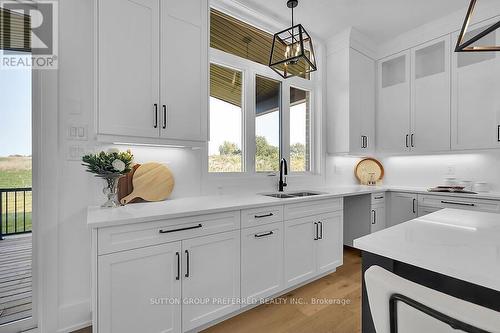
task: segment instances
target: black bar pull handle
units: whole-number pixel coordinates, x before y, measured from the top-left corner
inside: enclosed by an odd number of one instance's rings
[[[186,270],[185,277],[189,277],[190,275],[190,255],[188,250],[185,250],[186,258]]]
[[[314,240],[318,240],[319,238],[319,227],[318,222],[314,222],[315,228],[315,235]]]
[[[408,149],[409,147],[409,134],[406,135],[405,144]]]
[[[415,204],[416,204],[416,200],[414,197],[412,204],[412,210],[414,214],[416,213],[416,209]]]
[[[374,210],[372,210],[372,225],[376,224],[376,211]]]
[[[271,217],[275,215],[272,213],[268,213],[270,214],[258,215],[254,215],[254,218],[258,219],[262,218]]]
[[[497,128],[497,142],[500,142],[500,125],[498,125]]]
[[[178,252],[176,252],[177,262],[177,271],[176,280],[180,280],[180,253]]]
[[[255,238],[259,238],[269,236],[274,234],[274,232],[273,231],[269,231],[269,232],[259,234],[255,234],[254,236]]]
[[[165,105],[162,106],[163,110],[163,121],[162,128],[165,129],[166,129],[167,125],[167,106]]]
[[[181,228],[178,229],[164,230],[163,229],[159,230],[160,235],[161,234],[165,234],[177,232],[188,230],[196,229],[204,227],[201,225],[203,224],[197,224],[199,225],[189,227]]]
[[[154,124],[154,128],[158,128],[158,104],[155,103],[154,106],[154,115],[155,119]]]
[[[465,206],[473,207],[476,205],[473,203],[458,202],[448,201],[442,200],[441,203],[446,204],[458,205]]]
[[[375,199],[382,199],[385,197],[383,196],[379,196],[377,197],[373,198]]]
[[[320,236],[318,237],[320,240],[323,239],[323,225],[321,221],[319,222],[318,223],[320,227]]]
[[[411,147],[414,147],[414,135],[412,132],[411,136],[411,140],[410,138],[411,143]]]

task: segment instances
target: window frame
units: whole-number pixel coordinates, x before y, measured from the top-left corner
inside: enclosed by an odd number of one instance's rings
[[[209,52],[209,64],[214,64],[236,70],[242,73],[242,171],[238,172],[209,172],[208,157],[208,149],[205,158],[207,164],[204,171],[211,178],[234,178],[263,177],[276,175],[276,172],[256,172],[255,163],[256,146],[255,141],[255,124],[256,100],[255,87],[257,75],[281,82],[280,142],[280,159],[284,157],[290,164],[290,87],[310,92],[310,142],[310,171],[289,172],[289,177],[321,175],[320,150],[321,127],[318,123],[320,106],[317,100],[321,92],[317,72],[312,72],[309,79],[295,77],[284,79],[267,66],[210,47]],[[234,17],[241,20],[239,16]],[[207,127],[210,129],[210,122]],[[214,9],[221,10],[215,7]]]

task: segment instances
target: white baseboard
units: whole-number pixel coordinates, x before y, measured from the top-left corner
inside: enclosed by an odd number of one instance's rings
[[[59,322],[58,329],[57,333],[68,333],[84,328],[88,327],[92,325],[91,314],[91,304],[90,299],[76,303],[63,305],[59,309]]]

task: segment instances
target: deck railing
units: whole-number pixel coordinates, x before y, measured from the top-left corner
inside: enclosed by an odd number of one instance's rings
[[[0,241],[4,236],[28,233],[32,232],[32,188],[0,188]]]

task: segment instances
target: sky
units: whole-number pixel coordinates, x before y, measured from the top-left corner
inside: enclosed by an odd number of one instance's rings
[[[242,112],[241,108],[212,97],[210,97],[210,131],[209,154],[214,155],[219,154],[218,147],[225,141],[236,143],[241,149],[242,145]],[[265,136],[270,144],[277,146],[279,145],[279,119],[277,111],[261,116],[256,119],[256,135]],[[291,107],[290,113],[290,121],[291,125],[290,136],[290,140],[291,144],[298,143],[305,143],[305,130],[306,122],[305,111],[306,113],[305,103]]]
[[[24,69],[0,69],[0,157],[18,154],[21,155],[31,155],[31,71]]]

